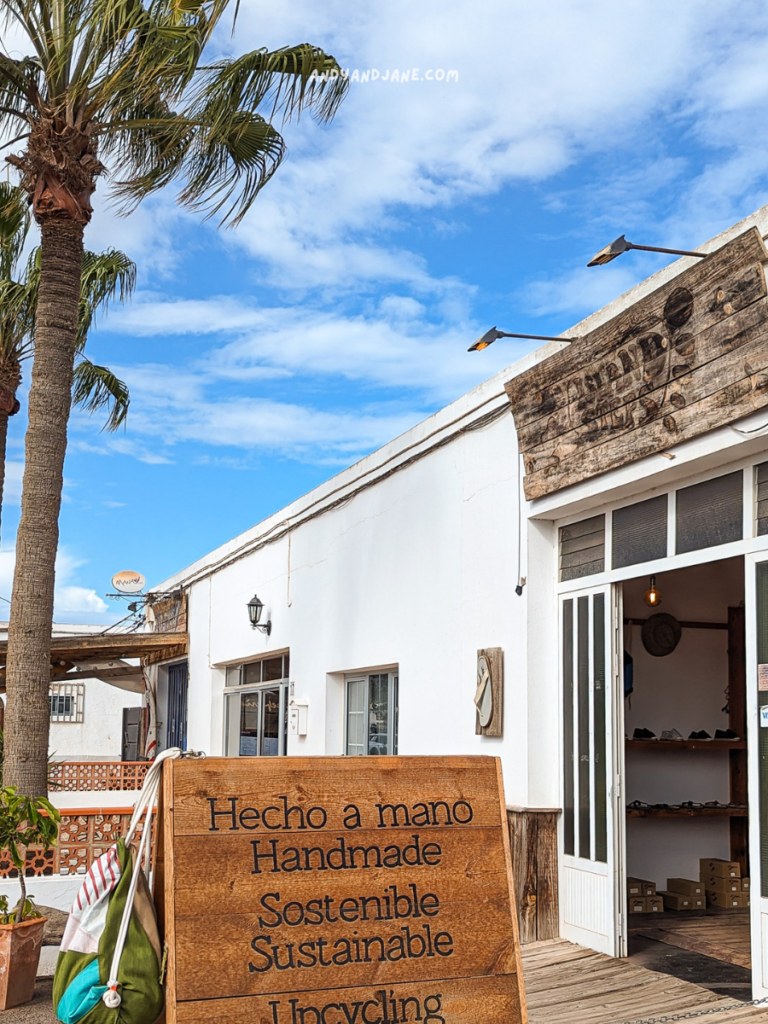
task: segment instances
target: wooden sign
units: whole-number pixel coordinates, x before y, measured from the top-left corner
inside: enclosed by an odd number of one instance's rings
[[[165,762],[158,841],[157,902],[168,947],[166,1024],[373,1024],[527,1024],[500,762],[486,757],[293,758],[176,760]]]
[[[529,501],[668,448],[738,419],[768,405],[768,304],[763,266],[768,256],[757,228],[752,228],[600,327],[506,384],[516,424],[519,446],[525,462],[525,494]]]

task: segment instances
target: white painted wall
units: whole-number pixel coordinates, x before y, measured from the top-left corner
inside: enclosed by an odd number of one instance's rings
[[[406,754],[484,753],[502,756],[509,803],[527,802],[528,725],[526,643],[526,596],[516,596],[518,491],[516,443],[512,417],[508,413],[484,430],[471,432],[294,531],[191,587],[189,606],[189,746],[222,754],[223,664],[253,659],[269,651],[290,650],[295,695],[309,701],[309,724],[307,738],[289,737],[289,754],[343,754],[343,673],[381,666],[398,666],[400,681],[399,753]],[[475,736],[474,697],[477,648],[499,646],[505,652],[506,704],[504,739],[491,739]],[[245,605],[255,591],[265,603],[264,620],[272,618],[271,638],[250,628]]]
[[[50,751],[53,759],[68,761],[101,761],[120,760],[122,743],[122,720],[123,708],[141,707],[142,695],[123,690],[97,679],[84,680],[85,685],[83,722],[52,722],[50,728]]]

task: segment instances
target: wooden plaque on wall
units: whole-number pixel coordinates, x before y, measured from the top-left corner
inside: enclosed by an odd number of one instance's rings
[[[475,731],[477,735],[499,738],[503,736],[503,700],[504,682],[503,677],[504,665],[502,648],[490,648],[477,650],[478,661],[481,657],[486,660],[491,674],[492,700],[492,717],[486,726],[481,725],[479,713],[475,712]]]
[[[508,382],[506,388],[512,408],[526,474],[523,487],[530,501],[674,446],[768,406],[768,303],[764,267],[768,255],[757,228],[750,229],[598,328]]]
[[[186,759],[165,762],[161,802],[156,897],[168,951],[166,1024],[365,1024],[478,1024],[527,1024],[500,761],[484,757],[291,758]]]

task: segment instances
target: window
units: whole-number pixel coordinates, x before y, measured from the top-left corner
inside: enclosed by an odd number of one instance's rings
[[[346,754],[351,756],[370,755],[396,755],[398,751],[397,735],[398,729],[398,674],[392,671],[373,674],[350,675],[346,677]]]
[[[643,562],[665,558],[667,554],[668,495],[664,494],[659,496],[615,510],[612,514],[612,568],[623,567]]]
[[[228,667],[226,671],[225,706],[225,753],[229,756],[282,756],[287,751],[287,730],[289,653],[257,661]]]
[[[603,572],[605,568],[605,515],[600,515],[560,528],[560,581],[563,582]]]
[[[743,472],[739,471],[694,485],[677,491],[677,541],[676,550],[678,554],[740,540],[743,535]]]
[[[84,683],[58,683],[52,685],[49,690],[50,706],[50,722],[73,723],[82,723],[84,707]]]

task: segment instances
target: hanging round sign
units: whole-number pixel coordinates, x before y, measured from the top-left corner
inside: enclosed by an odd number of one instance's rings
[[[493,713],[493,700],[490,669],[486,656],[480,655],[477,661],[477,687],[474,701],[476,706],[480,726],[484,728],[490,723]]]
[[[146,581],[143,575],[134,571],[127,570],[115,574],[112,578],[112,585],[117,592],[129,594],[137,594],[143,591],[146,585]]]

